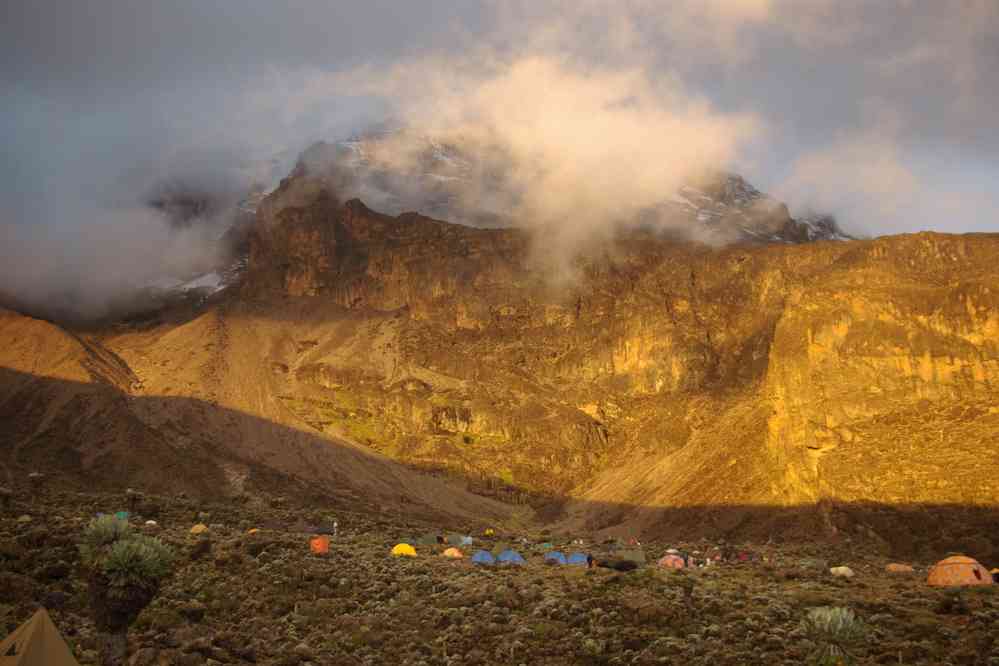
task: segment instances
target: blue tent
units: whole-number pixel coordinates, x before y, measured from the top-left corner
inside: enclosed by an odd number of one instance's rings
[[[522,556],[517,552],[509,549],[502,552],[497,558],[497,562],[503,564],[509,564],[522,565],[527,563]]]
[[[495,559],[490,552],[483,550],[479,550],[471,558],[472,563],[478,565],[491,565],[495,563]]]
[[[545,554],[544,558],[547,564],[548,563],[563,565],[567,564],[567,560],[564,554],[558,551],[550,551]]]
[[[569,565],[583,566],[587,566],[588,560],[586,554],[579,552],[575,552],[570,555],[567,561]]]

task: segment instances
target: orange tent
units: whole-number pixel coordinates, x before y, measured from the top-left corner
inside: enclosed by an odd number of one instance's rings
[[[463,557],[463,553],[459,549],[454,547],[451,547],[447,549],[441,554],[445,557],[455,559],[459,559]]]
[[[914,572],[914,568],[910,565],[895,563],[891,563],[886,566],[886,571],[890,573],[910,573]]]
[[[313,554],[321,555],[328,554],[330,542],[329,538],[325,536],[318,536],[310,539],[310,549]]]
[[[960,555],[949,557],[939,562],[931,568],[926,582],[931,586],[942,587],[953,587],[983,585],[989,585],[993,584],[992,576],[985,567],[972,558]]]
[[[685,562],[683,558],[678,555],[672,554],[667,554],[658,561],[658,565],[663,568],[674,569],[683,569],[685,566]]]

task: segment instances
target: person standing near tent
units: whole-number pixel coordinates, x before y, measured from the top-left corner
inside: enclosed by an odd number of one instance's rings
[[[595,561],[591,553],[588,553],[586,557],[587,557],[587,567],[589,568],[593,568],[595,563]]]

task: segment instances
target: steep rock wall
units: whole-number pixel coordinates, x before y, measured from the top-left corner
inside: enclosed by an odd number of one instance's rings
[[[995,235],[954,236],[923,234],[874,240],[793,245],[739,245],[716,249],[641,235],[626,236],[579,259],[570,281],[546,271],[542,249],[517,230],[475,230],[408,214],[387,218],[354,201],[338,206],[332,194],[317,194],[310,205],[296,195],[301,189],[322,193],[322,187],[292,178],[263,210],[243,294],[253,299],[306,296],[335,307],[342,345],[334,352],[312,349],[276,362],[289,367],[321,362],[329,376],[343,375],[336,386],[307,374],[288,375],[289,394],[313,393],[332,410],[315,420],[405,460],[452,467],[468,474],[499,478],[527,488],[597,502],[671,506],[722,501],[787,505],[824,499],[961,502],[994,502],[999,490],[981,470],[999,462],[996,437],[997,307],[999,240]],[[369,382],[351,381],[348,371],[370,373]],[[740,483],[737,472],[752,470],[752,483]],[[313,407],[297,406],[305,419]],[[289,196],[299,205],[282,207]]]

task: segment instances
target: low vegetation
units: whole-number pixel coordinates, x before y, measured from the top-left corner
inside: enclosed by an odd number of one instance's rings
[[[172,551],[157,538],[134,532],[125,518],[104,514],[92,520],[84,531],[79,548],[81,563],[86,570],[90,605],[95,626],[100,635],[100,653],[102,666],[122,666],[127,657],[127,630],[141,612],[154,599],[162,581],[170,571],[173,560]]]
[[[916,561],[917,573],[890,575],[883,570],[889,560],[854,541],[727,545],[761,556],[754,560],[673,573],[648,566],[629,572],[541,565],[543,540],[565,544],[566,537],[526,533],[499,524],[493,545],[527,535],[532,543],[518,546],[529,562],[527,567],[484,569],[439,557],[443,547],[417,547],[417,559],[388,557],[393,544],[436,527],[481,535],[485,525],[427,525],[330,504],[305,506],[271,495],[208,503],[182,497],[146,496],[127,525],[109,518],[90,520],[97,512],[119,509],[125,495],[54,493],[35,498],[20,494],[0,519],[0,632],[10,631],[43,604],[84,666],[101,663],[110,610],[131,625],[126,638],[131,664],[249,664],[298,665],[407,663],[428,665],[471,664],[707,664],[711,666],[833,664],[989,664],[999,662],[999,597],[993,588],[967,589],[955,605],[952,592],[925,586],[925,561]],[[326,557],[309,553],[310,527],[328,524],[333,515],[340,525]],[[650,561],[670,547],[700,551],[709,543],[644,543]],[[830,576],[829,566],[848,564],[857,574],[848,580]],[[102,605],[94,608],[91,584],[99,580]],[[608,547],[588,540],[585,549],[602,556]],[[203,535],[189,533],[196,522],[209,526]]]

